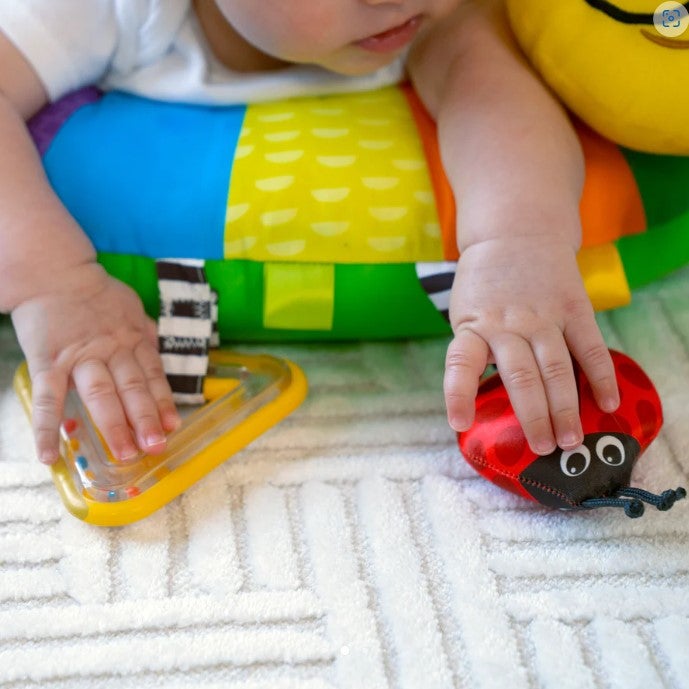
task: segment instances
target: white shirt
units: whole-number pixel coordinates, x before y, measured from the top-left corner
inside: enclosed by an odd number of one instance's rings
[[[227,69],[213,56],[191,6],[191,0],[0,0],[0,29],[21,51],[40,77],[52,102],[75,88],[95,84],[106,90],[116,89],[160,100],[208,104],[226,104],[255,102],[295,96],[366,90],[399,82],[404,77],[404,56],[384,68],[368,75],[357,77],[337,75],[318,67],[298,65],[270,72],[243,73]]]

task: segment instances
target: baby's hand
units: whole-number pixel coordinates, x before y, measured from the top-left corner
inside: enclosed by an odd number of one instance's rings
[[[444,389],[450,425],[457,431],[464,431],[473,423],[479,378],[488,362],[496,364],[531,449],[538,454],[550,454],[557,444],[564,449],[574,449],[584,440],[578,409],[578,399],[571,356],[577,360],[591,384],[597,402],[604,411],[614,411],[620,402],[612,360],[595,320],[593,310],[580,277],[573,247],[564,241],[538,236],[489,240],[471,245],[462,252],[451,296],[450,315],[454,336],[447,353]]]
[[[29,298],[12,311],[12,320],[27,361],[32,381],[33,426],[39,460],[52,464],[58,457],[59,430],[67,388],[73,384],[115,457],[124,460],[135,456],[139,448],[149,453],[161,452],[165,445],[165,431],[174,430],[180,422],[158,353],[155,323],[146,316],[138,295],[126,285],[111,277],[98,264],[87,264],[73,270],[66,276],[56,276],[54,292]]]

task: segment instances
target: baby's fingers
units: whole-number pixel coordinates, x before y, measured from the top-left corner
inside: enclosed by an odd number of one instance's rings
[[[491,343],[497,366],[515,412],[530,447],[535,453],[542,455],[548,454],[554,450],[556,445],[551,424],[548,402],[541,373],[529,342],[517,335],[504,335],[497,341]]]
[[[52,464],[59,458],[59,431],[68,384],[67,377],[64,373],[56,370],[45,370],[32,373],[32,422],[38,458],[42,463]]]
[[[444,391],[449,424],[454,430],[459,432],[467,430],[473,422],[475,411],[475,401],[480,377],[486,367],[489,351],[488,346],[484,339],[469,329],[460,329],[448,347],[446,358],[444,381]]]
[[[94,423],[100,432],[113,455],[118,459],[123,460],[133,459],[138,453],[137,447],[128,424],[124,409],[119,397],[116,385],[108,366],[102,361],[93,359],[78,364],[74,369],[72,375],[78,394],[89,412]]]
[[[149,379],[140,362],[140,358],[130,351],[124,350],[113,356],[109,363],[110,370],[127,419],[136,437],[139,448],[147,453],[156,454],[164,450],[166,440],[158,405],[153,393],[154,388],[159,395],[158,387],[162,384],[156,377]],[[140,345],[137,351],[148,346]]]
[[[562,449],[573,450],[581,444],[584,436],[580,418],[578,393],[571,356],[561,332],[556,327],[539,332],[533,339],[532,345],[535,357],[540,370],[545,390],[552,424],[558,444]]]
[[[564,333],[568,345],[572,354],[581,367],[592,388],[598,406],[605,412],[612,412],[619,406],[620,400],[619,391],[612,358],[591,310],[590,315],[568,325]]]
[[[164,369],[162,359],[156,347],[150,346],[146,343],[142,343],[137,347],[135,354],[144,376],[149,393],[156,406],[163,429],[168,432],[176,430],[181,424],[181,419],[174,403],[173,394]]]

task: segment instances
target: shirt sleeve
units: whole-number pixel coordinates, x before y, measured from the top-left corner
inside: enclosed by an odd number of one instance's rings
[[[112,0],[0,0],[0,29],[21,52],[32,66],[43,83],[51,102],[70,91],[89,84],[97,83],[107,70],[113,58],[118,39],[118,24]]]

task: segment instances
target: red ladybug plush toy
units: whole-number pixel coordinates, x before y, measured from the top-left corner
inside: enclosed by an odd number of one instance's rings
[[[585,437],[583,444],[574,450],[564,451],[558,448],[548,456],[538,456],[530,450],[499,376],[495,374],[483,381],[479,389],[475,422],[468,431],[458,434],[459,447],[467,461],[482,475],[501,487],[526,498],[551,507],[566,509],[589,509],[609,506],[622,508],[629,517],[635,518],[644,514],[644,502],[664,511],[686,496],[686,489],[667,490],[658,495],[630,486],[632,469],[638,458],[658,434],[662,424],[662,410],[659,397],[653,384],[637,363],[624,354],[610,350],[617,374],[621,398],[620,407],[612,414],[602,412],[596,404],[591,387],[579,367],[575,370],[579,395],[580,413]]]

